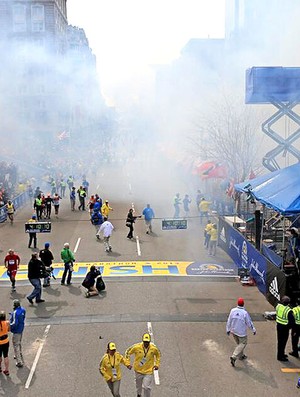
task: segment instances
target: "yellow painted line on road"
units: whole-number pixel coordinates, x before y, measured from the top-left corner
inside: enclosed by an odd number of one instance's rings
[[[300,368],[281,368],[281,371],[284,373],[300,373]]]
[[[123,276],[186,276],[192,275],[216,276],[235,277],[236,275],[233,269],[236,266],[233,264],[231,269],[218,264],[208,263],[200,264],[196,262],[174,261],[141,261],[107,262],[92,262],[75,262],[73,266],[73,277],[78,278],[86,277],[85,276],[91,265],[99,267],[101,272],[104,277]],[[19,268],[16,278],[18,280],[27,280],[27,265],[22,264]],[[53,264],[55,278],[61,278],[64,270],[64,265],[60,263]],[[4,266],[0,268],[0,281],[10,281],[5,268]]]

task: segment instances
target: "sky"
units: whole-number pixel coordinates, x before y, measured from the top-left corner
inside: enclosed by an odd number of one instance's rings
[[[92,49],[97,58],[97,66],[102,89],[106,97],[111,97],[112,101],[118,87],[125,89],[126,85],[138,80],[142,80],[148,74],[150,65],[166,64],[179,57],[180,51],[190,38],[218,38],[224,36],[224,22],[225,0],[83,0],[67,0],[69,24],[77,26],[84,29]]]

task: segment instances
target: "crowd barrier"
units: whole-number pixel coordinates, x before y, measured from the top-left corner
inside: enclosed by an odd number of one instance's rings
[[[22,207],[23,206],[28,202],[30,198],[28,192],[29,191],[25,191],[12,200],[15,210]],[[5,204],[4,206],[0,207],[0,223],[2,223],[6,221],[7,219],[7,212]]]
[[[273,263],[266,257],[259,252],[244,236],[221,217],[219,217],[218,240],[218,246],[224,250],[232,259],[238,268],[244,268],[249,270],[250,276],[254,279],[259,290],[266,298],[271,305],[275,307],[281,297],[285,294],[286,282],[285,274]]]

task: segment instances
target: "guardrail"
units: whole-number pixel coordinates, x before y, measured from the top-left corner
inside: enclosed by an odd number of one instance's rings
[[[15,208],[15,210],[22,207],[23,206],[28,202],[30,198],[28,192],[29,191],[25,191],[12,200],[12,202]],[[0,207],[0,223],[2,223],[6,221],[7,219],[7,212],[5,204],[4,206]]]

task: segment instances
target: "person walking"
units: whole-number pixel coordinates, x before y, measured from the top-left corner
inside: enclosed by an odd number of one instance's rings
[[[185,194],[185,196],[182,202],[183,202],[183,206],[185,213],[185,217],[188,217],[189,216],[189,212],[190,212],[189,206],[191,202],[191,199],[190,199],[188,194]]]
[[[45,267],[46,268],[48,268],[48,269],[51,268],[54,258],[52,253],[49,248],[50,247],[50,243],[48,242],[46,242],[43,249],[39,252],[39,256]],[[47,275],[48,276],[44,277],[43,287],[47,287],[50,286],[50,282],[51,276],[49,273],[49,270],[47,273],[47,269],[46,270]]]
[[[116,349],[116,344],[113,342],[109,342],[107,346],[107,351],[105,355],[101,359],[100,363],[99,370],[101,374],[104,378],[111,392],[114,397],[120,397],[120,391],[121,375],[122,377],[120,365],[121,363],[129,369],[131,369],[130,361],[122,356]]]
[[[35,250],[37,247],[37,233],[35,232],[29,232],[29,239],[28,248],[31,248],[31,245],[33,242]],[[37,222],[36,217],[35,215],[32,215],[31,219],[29,219],[28,223],[35,223]]]
[[[216,255],[217,237],[218,238],[217,226],[216,224],[212,224],[212,225],[209,232],[210,237],[209,242],[209,255],[214,256]]]
[[[39,279],[43,278],[44,274],[44,266],[42,262],[38,259],[38,255],[37,253],[33,253],[31,258],[28,264],[28,278],[30,282],[33,286],[34,288],[32,292],[27,296],[27,300],[28,300],[30,304],[33,304],[33,300],[35,297],[36,303],[42,303],[46,301],[41,298],[42,293],[41,282],[41,280]]]
[[[42,198],[41,194],[40,194],[35,198],[34,203],[34,208],[36,212],[36,216],[38,221],[42,218],[43,205]]]
[[[74,254],[70,249],[69,247],[69,243],[64,243],[64,247],[61,251],[61,259],[63,260],[65,269],[61,280],[61,285],[65,285],[66,276],[67,278],[67,285],[70,285],[71,283],[73,268],[73,262],[75,261]]]
[[[112,250],[112,248],[110,244],[110,238],[114,229],[114,227],[110,221],[105,217],[104,216],[104,221],[101,225],[98,232],[97,231],[97,236],[99,236],[102,231],[103,233],[104,245],[106,253],[107,252],[111,252]]]
[[[112,209],[114,208],[110,207],[108,200],[105,200],[105,203],[102,205],[101,210],[102,215],[108,219],[109,215],[110,212],[114,210]]]
[[[46,215],[46,219],[51,219],[51,212],[53,201],[53,200],[50,194],[48,194],[44,201],[45,203]]]
[[[81,187],[77,190],[78,196],[79,194],[79,199],[80,205],[78,206],[78,210],[86,211],[85,210],[85,199],[87,194],[84,187],[80,186]]]
[[[206,200],[205,199],[203,196],[202,198],[199,205],[200,220],[200,224],[202,225],[203,219],[205,216],[207,221],[208,221],[208,215],[209,209],[211,202]]]
[[[212,227],[212,223],[211,220],[208,220],[204,230],[204,245],[206,249],[209,249],[209,245],[210,237],[211,237],[210,232]]]
[[[74,179],[72,175],[71,175],[67,178],[67,183],[69,188],[70,194],[74,186]]]
[[[256,335],[256,330],[249,314],[244,307],[244,298],[239,298],[237,302],[237,307],[231,309],[230,313],[227,320],[226,329],[227,335],[232,334],[237,346],[234,351],[230,359],[230,363],[234,368],[237,357],[242,361],[248,357],[244,354],[244,350],[247,344],[247,328],[251,329],[254,335]]]
[[[292,327],[292,351],[288,353],[293,357],[299,358],[299,353],[298,348],[300,332],[300,303],[298,298],[298,304],[292,309],[295,322],[293,326]]]
[[[101,225],[102,225],[103,221],[103,218],[101,213],[99,209],[98,208],[94,208],[92,213],[91,216],[91,223],[95,226],[96,232],[96,237],[99,241],[100,239],[100,237],[98,233]]]
[[[173,201],[174,209],[174,215],[173,217],[174,219],[179,218],[180,214],[180,210],[181,200],[180,195],[181,194],[177,193],[174,198],[174,203]]]
[[[134,228],[133,224],[134,224],[136,219],[139,218],[141,218],[141,216],[134,216],[133,213],[133,208],[130,208],[127,215],[126,221],[126,225],[129,229],[129,231],[127,237],[129,240],[133,239],[133,234]]]
[[[75,211],[76,197],[76,193],[75,189],[76,190],[74,186],[71,189],[70,193],[70,197],[71,211]]]
[[[15,285],[16,275],[19,268],[20,263],[20,259],[19,255],[15,254],[13,249],[9,249],[8,253],[5,257],[4,262],[4,264],[7,270],[7,275],[9,276],[11,283],[12,288],[12,292],[16,291]]]
[[[9,376],[9,360],[8,356],[9,346],[9,337],[8,332],[9,334],[10,328],[9,321],[6,320],[6,314],[4,311],[0,311],[0,374],[2,371],[2,356],[4,360],[4,367],[3,374],[7,376]]]
[[[150,206],[150,204],[147,204],[147,205],[143,210],[142,214],[144,217],[146,228],[146,234],[148,234],[152,233],[152,220],[155,216],[153,209]]]
[[[88,299],[91,296],[95,296],[99,294],[99,292],[95,286],[95,281],[97,277],[101,275],[101,273],[99,269],[97,269],[93,264],[90,268],[89,272],[87,273],[85,278],[82,283],[82,286],[86,288],[88,290],[85,295]]]
[[[137,396],[140,397],[142,396],[142,391],[144,391],[144,397],[150,397],[153,383],[153,371],[159,369],[160,363],[161,354],[158,348],[151,341],[151,337],[149,333],[144,333],[142,339],[142,343],[137,343],[128,348],[125,353],[125,358],[129,360],[131,355],[134,354],[134,361],[133,366],[135,373],[135,380]],[[131,369],[131,365],[127,368]]]
[[[22,307],[19,300],[15,299],[13,302],[13,311],[10,315],[10,330],[13,335],[12,340],[14,351],[14,355],[16,359],[16,366],[20,368],[24,366],[24,361],[22,351],[22,344],[21,346],[23,331],[24,331],[26,312],[25,308]]]
[[[290,302],[290,298],[287,296],[283,296],[281,300],[277,305],[275,309],[276,311],[277,335],[277,360],[282,362],[288,361],[288,357],[285,353],[285,348],[288,340],[289,334],[289,330],[294,327],[295,322],[293,314],[293,310],[289,306]]]

